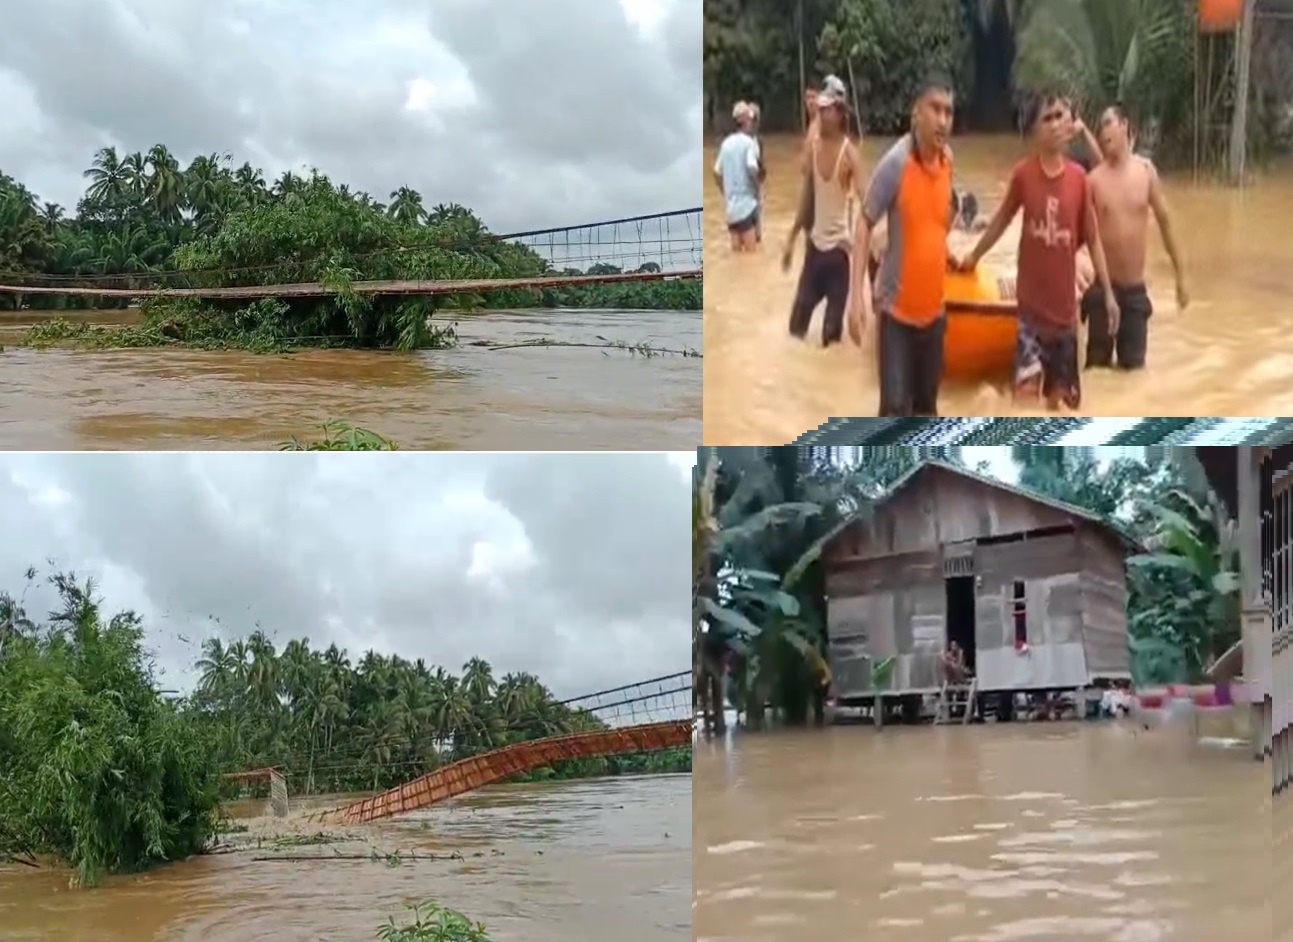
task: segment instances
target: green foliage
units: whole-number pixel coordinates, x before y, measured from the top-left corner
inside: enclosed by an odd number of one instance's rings
[[[357,428],[344,422],[334,421],[322,425],[323,438],[304,442],[294,437],[280,445],[280,450],[287,451],[391,451],[400,450],[398,445],[369,430]]]
[[[398,923],[392,918],[379,929],[378,937],[381,942],[492,942],[482,923],[472,921],[462,914],[430,900],[407,907],[412,915],[411,922]]]
[[[1240,637],[1240,612],[1235,533],[1224,507],[1191,465],[1189,455],[1179,449],[1152,449],[1143,460],[1123,459],[1102,464],[1083,449],[1022,446],[1012,449],[1020,468],[1020,483],[1046,495],[1080,506],[1115,522],[1135,535],[1148,551],[1128,558],[1128,626],[1131,637],[1133,678],[1140,684],[1200,680],[1209,665]]]
[[[435,325],[434,314],[483,308],[566,307],[700,310],[701,281],[646,281],[440,296],[358,294],[350,289],[355,281],[494,279],[586,273],[572,268],[557,273],[532,248],[496,239],[470,210],[452,203],[424,210],[420,194],[405,186],[393,192],[388,206],[313,171],[303,176],[287,172],[271,185],[248,163],[234,169],[226,156],[200,155],[184,171],[162,144],[147,152],[120,157],[114,147],[100,150],[86,174],[88,187],[73,216],[54,204],[39,206],[35,195],[11,178],[0,173],[0,275],[9,280],[49,275],[75,283],[79,277],[114,275],[113,287],[144,288],[162,281],[165,285],[222,288],[317,281],[330,292],[322,297],[210,300],[164,298],[147,301],[140,326],[114,329],[41,326],[27,336],[36,345],[138,346],[180,343],[204,349],[237,348],[268,352],[313,345],[409,350],[444,347],[457,342],[452,328]],[[49,309],[124,306],[130,299],[45,294],[0,295],[0,304]],[[586,274],[618,274],[619,267],[593,264]],[[647,262],[638,271],[658,268]]]
[[[1088,120],[1104,105],[1121,102],[1138,125],[1140,138],[1162,163],[1183,162],[1192,154],[1196,120],[1202,129],[1205,162],[1224,158],[1224,129],[1233,104],[1233,82],[1228,78],[1234,43],[1229,37],[1214,37],[1214,72],[1200,75],[1202,84],[1215,90],[1200,116],[1193,115],[1195,73],[1209,67],[1195,55],[1195,0],[802,0],[705,0],[704,80],[708,123],[717,130],[727,127],[730,104],[741,97],[762,103],[765,132],[800,128],[800,55],[810,83],[833,71],[854,86],[867,131],[893,134],[907,129],[912,82],[928,69],[942,70],[952,78],[958,94],[958,114],[989,121],[995,130],[1014,130],[1012,107],[1034,89],[1059,87],[1078,97]],[[1254,45],[1250,139],[1255,152],[1264,154],[1293,142],[1290,117],[1290,35],[1280,22],[1259,23]]]
[[[105,619],[90,582],[80,583],[70,574],[51,577],[61,603],[44,626],[31,621],[14,597],[0,594],[0,725],[0,857],[53,858],[76,869],[78,882],[91,885],[106,873],[135,871],[197,853],[214,831],[219,800],[216,773],[205,737],[189,716],[162,699],[153,682],[138,620],[130,611]]]
[[[105,619],[90,585],[69,574],[51,577],[61,604],[44,625],[29,619],[19,598],[0,593],[0,810],[0,857],[33,862],[46,856],[76,869],[78,882],[89,884],[110,873],[136,871],[201,852],[216,830],[220,799],[236,795],[221,774],[274,766],[287,778],[293,794],[378,789],[398,784],[448,762],[513,743],[548,736],[607,728],[595,715],[562,705],[532,674],[510,674],[497,681],[484,660],[469,660],[460,677],[425,664],[368,652],[354,667],[341,649],[312,650],[305,638],[289,642],[280,654],[261,631],[227,645],[216,637],[204,642],[199,689],[188,699],[168,702],[156,688],[138,617],[128,611]],[[513,777],[517,781],[690,771],[691,748],[678,747],[647,754],[567,760]]]
[[[903,133],[909,129],[913,95],[922,77],[936,71],[951,80],[958,95],[968,91],[966,84],[971,48],[965,13],[960,0],[910,0],[901,4],[888,0],[840,0],[834,19],[825,26],[818,41],[820,68],[848,78],[850,65],[868,131],[889,134]]]
[[[721,657],[735,655],[730,698],[752,726],[760,725],[767,702],[790,722],[804,722],[813,700],[819,705],[831,675],[827,661],[821,554],[829,541],[850,524],[867,516],[885,489],[928,455],[958,460],[954,450],[895,448],[860,449],[855,459],[835,461],[832,450],[785,447],[702,449],[696,475],[693,552],[702,554],[696,565],[697,634],[693,646],[705,651],[696,679],[702,683]],[[706,478],[712,478],[712,494],[706,494]]]
[[[368,651],[355,665],[340,648],[312,649],[307,638],[291,640],[280,650],[259,630],[246,638],[227,643],[215,637],[204,641],[198,689],[188,704],[209,736],[218,767],[229,772],[274,766],[287,777],[292,794],[355,791],[391,787],[450,762],[513,743],[549,736],[605,729],[605,724],[594,715],[561,705],[533,674],[515,673],[496,679],[488,662],[473,657],[458,676],[440,667]],[[571,760],[514,777],[519,781],[689,770],[690,749],[649,754]]]
[[[1179,149],[1190,141],[1193,70],[1192,17],[1194,5],[1177,0],[1031,0],[1015,18],[1017,51],[1014,66],[1014,83],[1017,90],[1055,89],[1067,92],[1086,105],[1087,118],[1094,122],[1099,108],[1110,103],[1123,103],[1136,126],[1157,134],[1160,127],[1175,139],[1168,141]]]

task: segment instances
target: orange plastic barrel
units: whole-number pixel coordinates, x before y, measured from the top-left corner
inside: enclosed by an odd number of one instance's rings
[[[1016,314],[1013,279],[1000,277],[990,269],[981,267],[972,272],[948,272],[945,281],[945,296],[947,323],[944,345],[944,378],[965,381],[983,380],[1008,376],[1012,365],[1016,338]]]
[[[1200,31],[1206,33],[1218,33],[1231,31],[1238,25],[1243,13],[1244,0],[1199,0]]]

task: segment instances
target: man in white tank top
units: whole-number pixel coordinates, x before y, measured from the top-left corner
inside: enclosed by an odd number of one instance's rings
[[[841,80],[829,75],[817,97],[817,131],[810,137],[799,208],[782,257],[783,271],[790,268],[797,237],[802,230],[807,233],[805,256],[788,328],[794,337],[805,338],[815,308],[825,299],[826,308],[822,331],[823,346],[841,341],[850,284],[850,250],[851,244],[850,209],[852,197],[862,198],[864,181],[859,152],[847,135],[847,92]]]

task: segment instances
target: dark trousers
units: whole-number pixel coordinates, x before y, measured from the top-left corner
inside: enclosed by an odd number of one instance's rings
[[[947,316],[943,314],[927,327],[917,327],[896,320],[890,312],[879,313],[880,417],[937,416],[937,401],[943,366],[943,347]]]
[[[1086,368],[1112,366],[1116,357],[1116,365],[1124,369],[1137,369],[1143,367],[1146,360],[1148,321],[1152,313],[1152,303],[1144,284],[1126,286],[1114,284],[1113,291],[1120,310],[1120,322],[1116,336],[1110,336],[1103,289],[1097,281],[1086,290],[1081,302],[1082,317],[1088,324]]]
[[[814,311],[824,298],[826,303],[822,334],[823,346],[841,341],[850,279],[850,257],[844,248],[835,248],[822,252],[808,239],[806,254],[791,312],[789,326],[790,334],[801,339],[805,337]]]

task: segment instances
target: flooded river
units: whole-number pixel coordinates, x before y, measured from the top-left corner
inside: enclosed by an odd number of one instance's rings
[[[293,436],[319,438],[319,424],[335,419],[375,431],[409,449],[615,450],[692,448],[700,440],[702,360],[675,356],[644,357],[619,350],[572,347],[490,350],[472,344],[483,339],[500,346],[540,339],[597,345],[598,338],[656,348],[701,349],[700,312],[543,311],[474,313],[458,320],[459,348],[408,355],[347,350],[305,351],[288,357],[165,349],[104,351],[32,350],[11,345],[23,323],[13,315],[0,315],[0,345],[10,344],[0,356],[0,448],[37,450],[269,448]],[[91,315],[94,322],[121,322],[122,313]]]
[[[705,942],[790,942],[801,939],[859,939],[878,942],[1205,942],[1269,938],[1271,843],[1270,767],[1256,764],[1247,753],[1207,748],[1166,732],[1140,733],[1113,724],[1058,724],[874,729],[851,727],[740,736],[698,747],[694,765],[694,937]]]
[[[366,846],[380,853],[462,854],[463,861],[409,861],[393,867],[381,860],[305,862],[251,860],[262,853],[332,856],[335,845],[252,851],[198,858],[137,877],[115,878],[92,890],[67,890],[66,874],[0,869],[0,938],[8,942],[244,942],[367,942],[376,938],[376,927],[408,903],[430,898],[484,922],[497,942],[660,942],[690,938],[691,836],[690,775],[495,787],[438,808],[363,827]],[[337,848],[354,854],[356,844]]]
[[[1103,371],[1083,374],[1084,414],[1108,416],[1244,416],[1293,414],[1293,274],[1293,239],[1288,235],[1293,212],[1293,172],[1284,171],[1240,191],[1209,184],[1194,185],[1188,176],[1166,177],[1166,189],[1187,263],[1193,303],[1183,316],[1176,312],[1171,268],[1156,227],[1150,231],[1149,280],[1156,311],[1151,323],[1148,369],[1134,375]],[[787,324],[798,268],[782,275],[778,259],[791,225],[797,193],[796,140],[777,138],[766,141],[769,175],[764,248],[754,255],[735,256],[728,250],[721,198],[706,171],[705,226],[710,249],[705,266],[705,443],[717,445],[786,443],[832,416],[876,415],[878,390],[873,358],[849,343],[827,350],[789,338]],[[984,218],[996,209],[1022,144],[1014,137],[970,137],[954,139],[958,184],[977,193]],[[1007,392],[987,383],[944,389],[939,408],[946,415],[988,416],[1018,414]],[[1013,271],[1019,231],[1018,219],[983,264]],[[892,141],[866,140],[862,158],[869,169]],[[952,247],[972,244],[973,236],[955,234]],[[820,311],[808,337],[820,338]],[[713,149],[707,151],[707,168],[713,164]]]

